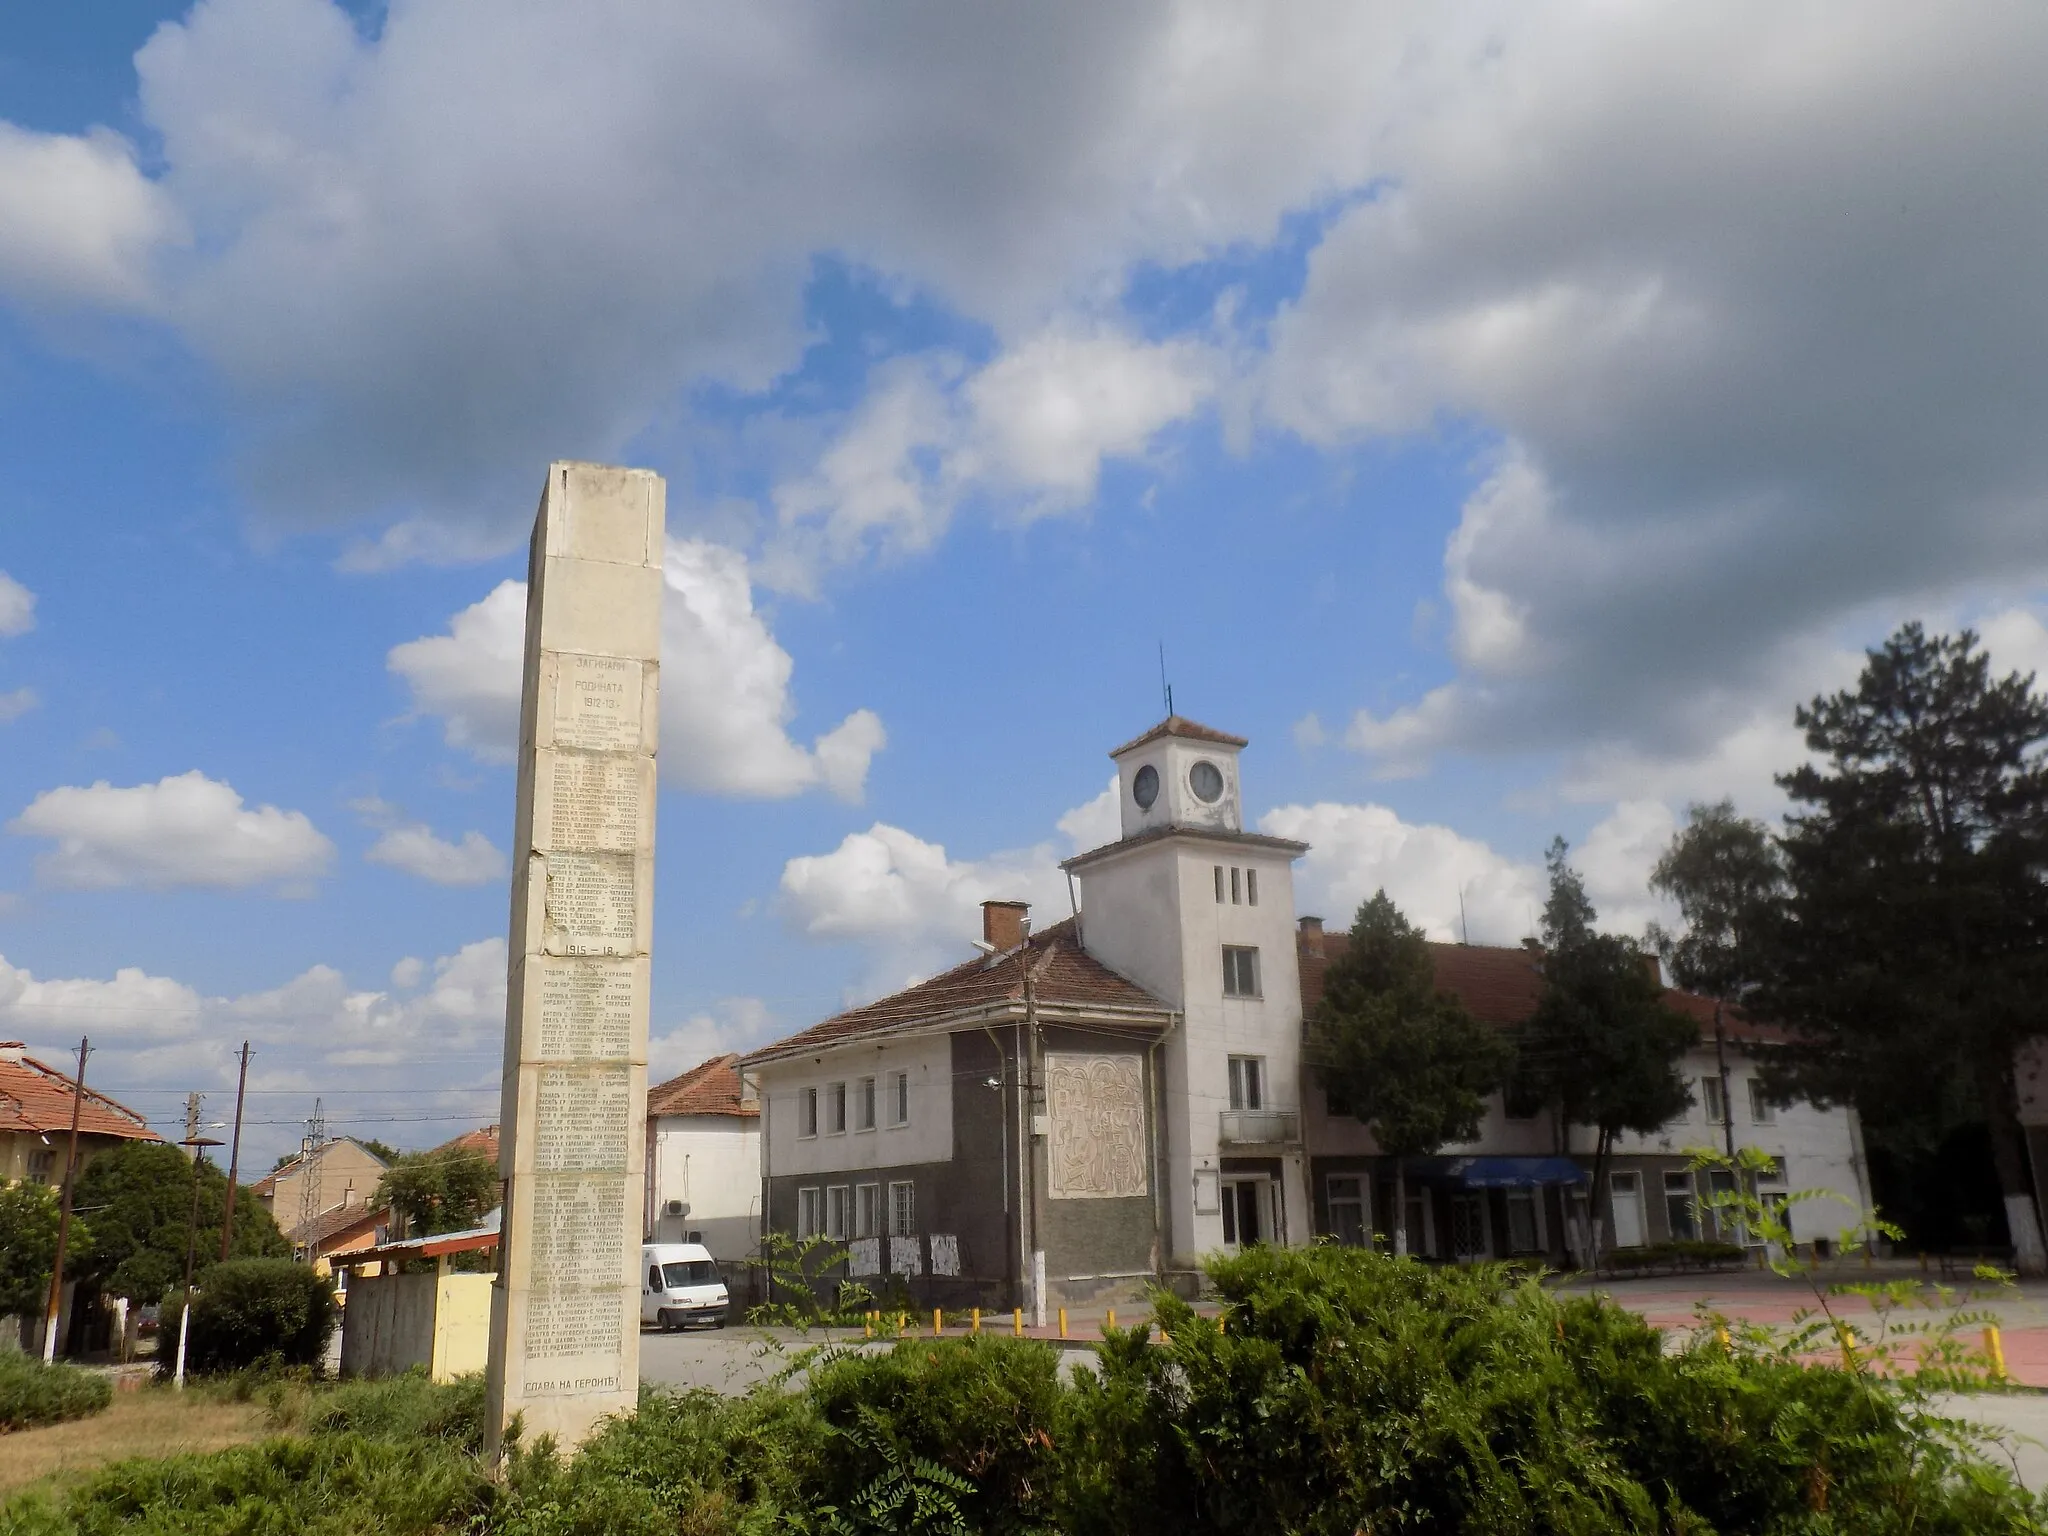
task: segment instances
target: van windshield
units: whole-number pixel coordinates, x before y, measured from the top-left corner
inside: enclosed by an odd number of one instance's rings
[[[715,1262],[710,1260],[669,1262],[661,1267],[665,1285],[669,1289],[717,1283],[718,1277]]]

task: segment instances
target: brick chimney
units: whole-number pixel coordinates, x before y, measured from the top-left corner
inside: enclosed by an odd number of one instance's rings
[[[1028,929],[1029,902],[991,899],[982,903],[983,923],[983,940],[1000,953],[1015,948],[1023,942]]]
[[[1300,949],[1306,953],[1318,958],[1324,957],[1324,920],[1318,916],[1301,916],[1298,921]]]

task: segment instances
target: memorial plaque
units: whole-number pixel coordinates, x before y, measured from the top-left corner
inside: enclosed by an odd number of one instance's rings
[[[546,952],[557,955],[623,956],[633,954],[638,934],[635,856],[578,852],[552,852],[545,855],[545,886]]]
[[[642,744],[642,663],[616,657],[562,653],[557,674],[553,746],[603,751],[638,751]]]
[[[642,759],[635,754],[560,752],[554,755],[549,800],[549,843],[552,848],[597,851],[632,852],[638,849],[641,831]]]
[[[552,958],[535,962],[539,967],[539,1056],[554,1060],[593,1058],[626,1060],[630,1053],[637,978],[630,966],[607,960]]]
[[[607,1415],[630,1412],[638,1402],[638,1266],[643,1214],[651,857],[661,608],[664,487],[648,472],[573,464],[551,465],[531,545],[514,867],[500,1160],[505,1192],[487,1379],[486,1436],[493,1455],[502,1450],[507,1425],[522,1416],[529,1441],[547,1435],[570,1451]]]

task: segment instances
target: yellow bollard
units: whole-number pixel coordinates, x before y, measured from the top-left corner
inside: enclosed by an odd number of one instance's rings
[[[1170,1345],[1170,1335],[1162,1325],[1159,1330],[1159,1337],[1161,1345]]]
[[[933,1337],[941,1337],[942,1329],[942,1315],[940,1309],[934,1308],[932,1318]]]
[[[1730,1331],[1724,1326],[1717,1326],[1715,1330],[1716,1338],[1720,1346],[1726,1353],[1731,1347]]]
[[[1990,1360],[1994,1378],[2004,1380],[2007,1375],[2000,1331],[1996,1324],[1984,1328],[1983,1339],[1985,1350]]]
[[[1015,1308],[1013,1312],[1013,1336],[1021,1338],[1023,1333],[1021,1317],[1021,1308]]]
[[[1068,1339],[1068,1323],[1067,1310],[1062,1306],[1058,1311],[1058,1337],[1063,1340]]]
[[[863,1334],[864,1338],[873,1338],[873,1328],[871,1315],[864,1315],[863,1326]]]
[[[897,1321],[899,1337],[907,1333],[907,1314],[899,1312]]]
[[[1106,1309],[1106,1329],[1114,1329],[1116,1326],[1116,1316],[1114,1308],[1113,1307]]]
[[[1855,1370],[1855,1346],[1857,1342],[1857,1336],[1852,1326],[1845,1322],[1838,1322],[1837,1327],[1842,1357],[1842,1363],[1845,1370]]]
[[[981,1330],[981,1310],[976,1307],[971,1310],[971,1331],[978,1335]]]

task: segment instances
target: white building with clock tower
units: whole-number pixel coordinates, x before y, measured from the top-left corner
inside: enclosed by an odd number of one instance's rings
[[[1082,941],[1088,953],[1166,1003],[1179,1017],[1158,1047],[1162,1109],[1162,1259],[1169,1270],[1193,1269],[1203,1254],[1253,1241],[1303,1244],[1314,1232],[1300,1124],[1302,1001],[1296,943],[1292,862],[1307,851],[1306,844],[1244,831],[1238,759],[1246,741],[1174,715],[1116,750],[1122,837],[1064,863],[1080,885]]]

